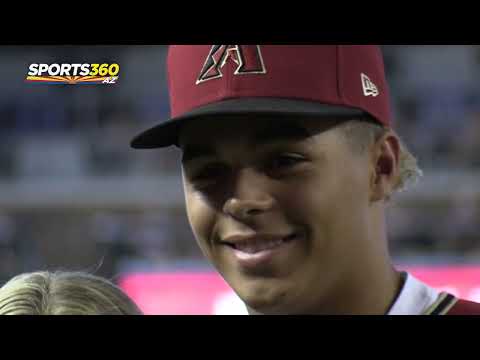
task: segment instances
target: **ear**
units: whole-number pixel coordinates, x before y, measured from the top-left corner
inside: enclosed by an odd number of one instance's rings
[[[374,143],[371,149],[371,166],[370,189],[370,201],[373,202],[389,199],[399,181],[399,167],[400,145],[400,140],[392,131],[388,131]]]

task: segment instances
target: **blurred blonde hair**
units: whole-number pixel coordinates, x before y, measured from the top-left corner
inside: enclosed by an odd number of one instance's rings
[[[0,315],[142,315],[141,311],[137,306],[122,290],[107,279],[81,272],[45,272],[24,273],[13,278],[0,288]]]
[[[419,167],[418,162],[414,155],[410,152],[403,140],[391,129],[383,126],[375,122],[362,119],[356,119],[345,122],[339,126],[353,151],[361,153],[365,151],[368,147],[389,131],[395,134],[399,140],[400,145],[399,166],[399,177],[394,189],[394,193],[405,191],[418,182],[423,173]]]

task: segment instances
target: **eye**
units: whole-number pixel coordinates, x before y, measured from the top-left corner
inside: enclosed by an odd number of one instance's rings
[[[197,187],[203,187],[211,185],[215,183],[221,179],[225,177],[228,171],[227,167],[221,164],[214,163],[212,164],[208,164],[201,167],[191,172],[189,177],[191,182]]]
[[[296,154],[280,154],[278,155],[272,156],[269,161],[269,164],[271,168],[276,169],[288,168],[296,165],[304,161],[305,161],[304,157],[300,155]]]
[[[270,157],[267,163],[267,168],[271,171],[285,171],[293,168],[307,160],[302,155],[290,153],[284,153],[282,154],[278,154]]]

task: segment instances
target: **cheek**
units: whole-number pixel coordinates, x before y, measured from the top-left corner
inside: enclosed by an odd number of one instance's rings
[[[283,198],[284,208],[289,209],[290,217],[299,223],[303,222],[313,232],[314,246],[320,246],[325,250],[324,246],[339,246],[355,237],[355,232],[360,231],[363,225],[368,204],[368,180],[362,169],[356,168],[349,164],[345,166],[337,166],[327,166],[319,171],[311,174],[293,187],[289,196]]]
[[[210,238],[215,226],[216,213],[197,193],[193,191],[187,186],[184,186],[185,191],[186,205],[188,219],[197,242],[204,253],[207,257],[210,252]]]

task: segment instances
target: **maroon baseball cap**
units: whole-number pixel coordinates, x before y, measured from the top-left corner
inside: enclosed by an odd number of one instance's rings
[[[180,127],[187,121],[200,121],[206,117],[248,114],[262,114],[319,117],[357,116],[368,115],[385,126],[390,126],[391,117],[389,95],[381,49],[375,45],[179,45],[168,48],[167,70],[171,112],[171,118],[139,134],[131,142],[132,148],[159,148],[176,144]],[[254,121],[254,117],[246,117],[247,121]]]

